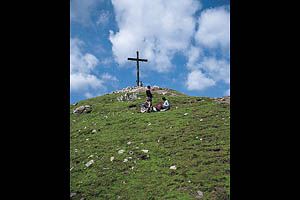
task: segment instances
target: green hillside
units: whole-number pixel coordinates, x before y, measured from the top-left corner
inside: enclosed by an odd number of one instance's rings
[[[81,101],[76,105],[70,105],[70,190],[71,199],[85,200],[96,199],[148,200],[153,199],[229,199],[230,193],[230,105],[226,100],[212,98],[188,96],[173,90],[161,88],[153,92],[153,106],[163,102],[161,98],[165,96],[169,101],[172,109],[163,112],[141,113],[140,106],[145,100],[146,96],[144,92],[137,93],[137,98],[130,101],[126,100],[121,101],[117,98],[125,93],[113,93]],[[75,109],[83,105],[91,105],[91,113],[73,114]]]

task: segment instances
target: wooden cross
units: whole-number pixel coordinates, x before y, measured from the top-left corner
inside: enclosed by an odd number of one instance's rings
[[[132,60],[137,62],[137,86],[139,86],[139,61],[146,62],[149,60],[145,59],[139,59],[139,53],[137,50],[137,58],[128,58],[128,60]]]

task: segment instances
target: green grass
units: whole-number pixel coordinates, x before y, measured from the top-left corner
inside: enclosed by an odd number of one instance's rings
[[[122,94],[110,94],[78,102],[76,106],[70,105],[70,169],[70,177],[71,193],[77,193],[72,199],[131,199],[145,200],[156,199],[195,199],[198,189],[204,193],[202,199],[229,199],[230,193],[230,113],[229,104],[220,104],[209,98],[201,97],[194,97],[183,95],[173,90],[171,91],[179,96],[171,96],[165,95],[171,106],[171,110],[164,112],[140,113],[140,105],[145,101],[145,93],[138,93],[140,99],[130,102],[118,102],[116,98]],[[92,113],[77,115],[71,113],[79,105],[92,105]],[[162,95],[154,94],[153,104],[157,105],[162,102]],[[92,159],[96,162],[87,168],[85,164]],[[126,150],[123,154],[117,154],[120,149]],[[129,105],[136,105],[136,109],[129,109]],[[176,165],[176,170],[169,169],[171,165]],[[150,150],[145,154],[142,149]],[[126,157],[129,162],[123,162]],[[113,155],[114,161],[109,160]],[[184,112],[189,114],[184,116]],[[91,132],[95,129],[96,133]]]

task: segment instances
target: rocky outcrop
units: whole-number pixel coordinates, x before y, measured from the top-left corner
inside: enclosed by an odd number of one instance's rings
[[[73,114],[76,114],[89,113],[93,110],[92,109],[90,105],[86,105],[84,106],[80,106],[73,111]]]
[[[117,98],[117,99],[120,103],[120,101],[132,101],[138,98],[137,95],[137,93],[130,94],[130,95],[127,93],[125,93],[125,94],[118,97]]]
[[[124,89],[114,91],[109,94],[122,93],[134,93],[145,92],[147,88],[148,87],[136,86],[129,86],[125,88],[122,88]],[[159,86],[153,86],[151,87],[151,91],[154,90],[152,91],[159,89]]]
[[[211,98],[214,100],[219,103],[225,103],[230,104],[230,96],[227,96],[223,97],[217,97]]]

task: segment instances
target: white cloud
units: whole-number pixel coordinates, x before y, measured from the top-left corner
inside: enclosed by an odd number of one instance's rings
[[[202,55],[202,51],[203,52],[201,48],[193,46],[191,46],[189,50],[186,53],[187,58],[188,56],[188,61],[186,65],[187,68],[191,70],[199,67],[196,66],[198,61],[199,61],[200,55]]]
[[[86,93],[87,92],[91,89],[99,89],[104,90],[107,88],[103,85],[104,83],[104,81],[99,79],[94,75],[83,73],[76,73],[70,75],[71,88],[71,92],[82,92]]]
[[[118,87],[119,83],[119,81],[116,77],[111,75],[107,73],[105,73],[101,75],[101,80],[105,81],[105,82],[110,84],[111,86],[115,88]]]
[[[205,56],[201,53],[203,52],[201,48],[192,46],[188,52],[187,51],[188,61],[186,65],[187,69],[193,71],[198,70],[202,70],[202,71],[205,75],[211,79],[213,79],[215,82],[222,81],[227,84],[231,83],[230,82],[230,62],[223,58],[217,59],[216,57],[210,56]]]
[[[89,25],[92,23],[91,18],[91,13],[92,8],[96,5],[96,3],[101,1],[103,0],[71,0],[70,5],[71,6],[70,15],[71,21],[77,22],[81,24],[82,25]]]
[[[119,27],[119,32],[110,31],[110,40],[112,44],[112,50],[116,61],[121,65],[125,65],[127,62],[127,58],[135,56],[137,49],[140,53],[141,58],[146,58],[149,62],[144,65],[150,65],[153,70],[160,72],[166,72],[172,68],[171,60],[176,52],[180,51],[184,51],[188,48],[194,32],[196,22],[192,15],[201,7],[200,1],[190,0],[183,1],[179,0],[154,0],[150,1],[146,0],[112,0],[112,2],[116,16],[116,21]]]
[[[107,90],[106,84],[114,86],[118,85],[118,79],[114,76],[107,73],[102,74],[100,78],[93,74],[96,70],[96,66],[100,63],[98,59],[93,55],[89,53],[83,53],[83,48],[85,43],[81,40],[77,38],[71,38],[70,59],[70,84],[71,92],[82,93],[86,97],[91,97],[94,91],[95,92],[103,91]]]
[[[230,96],[230,89],[229,89],[224,92],[224,96]]]
[[[95,67],[99,62],[99,60],[93,55],[89,53],[83,54],[82,51],[82,47],[84,46],[84,42],[77,38],[73,38],[75,39],[71,39],[70,46],[71,44],[70,54],[71,74],[74,73],[90,73]]]
[[[207,9],[202,12],[198,20],[198,24],[199,26],[197,31],[195,35],[195,39],[197,43],[206,47],[213,48],[222,47],[220,48],[228,50],[230,38],[230,16],[229,11],[225,8],[227,7],[219,7],[217,8]]]
[[[196,90],[200,91],[206,89],[208,87],[214,86],[217,83],[214,80],[207,77],[199,70],[195,70],[195,71],[190,72],[187,77],[187,81],[186,84],[188,90]]]
[[[228,62],[224,59],[217,60],[215,57],[205,57],[203,61],[198,65],[201,69],[205,70],[208,76],[209,76],[217,82],[218,81],[222,81],[229,85],[230,81],[230,63]]]
[[[95,96],[94,95],[88,92],[87,92],[83,95],[87,98],[91,98]]]
[[[225,7],[217,7],[219,8],[214,8],[203,10],[198,20],[199,27],[195,34],[195,39],[196,43],[194,47],[192,44],[186,54],[188,61],[186,64],[187,69],[191,71],[187,77],[186,85],[189,90],[203,90],[206,88],[213,86],[219,82],[222,82],[226,84],[230,84],[230,74],[229,51],[229,44],[230,40],[229,29],[229,10]],[[221,50],[222,54],[217,57],[217,50]]]
[[[105,80],[115,81],[119,81],[118,80],[115,76],[113,76],[107,73],[103,73],[105,74],[102,74],[101,78]]]
[[[104,26],[108,23],[110,16],[108,11],[102,11],[101,10],[100,15],[96,23],[97,25],[101,25]]]
[[[114,59],[111,57],[106,57],[108,58],[104,58],[103,61],[102,59],[100,63],[105,67],[111,67],[109,65],[114,62]]]

